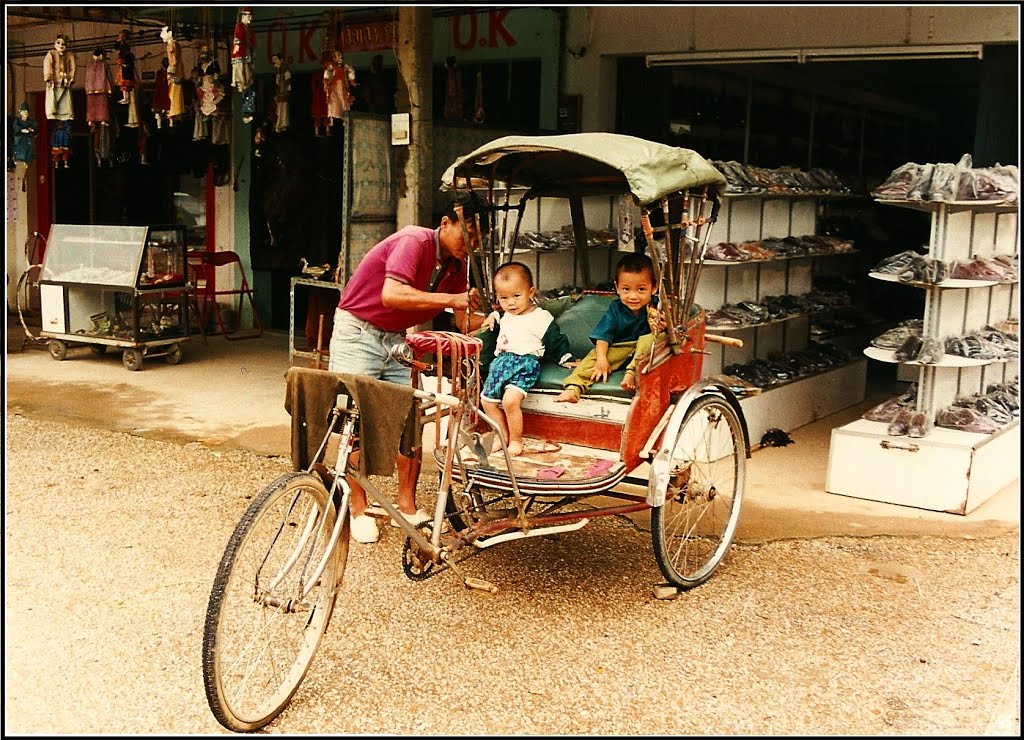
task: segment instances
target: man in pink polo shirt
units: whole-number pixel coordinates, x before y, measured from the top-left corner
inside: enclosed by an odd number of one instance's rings
[[[389,357],[388,351],[393,345],[403,343],[407,330],[431,320],[448,307],[459,313],[475,310],[481,306],[477,289],[468,287],[467,257],[470,245],[465,236],[479,244],[478,220],[481,228],[486,228],[482,202],[474,196],[448,206],[437,229],[409,225],[375,245],[363,258],[345,286],[335,314],[333,332],[331,337],[329,371],[366,375],[391,382],[410,385],[410,370]],[[431,518],[416,506],[415,495],[421,460],[398,455],[398,508],[408,521],[418,524]],[[365,491],[351,480],[350,505],[352,538],[361,543],[377,542],[379,534],[375,520],[365,513],[367,505]]]

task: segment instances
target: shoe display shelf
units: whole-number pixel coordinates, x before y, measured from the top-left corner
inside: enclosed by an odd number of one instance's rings
[[[888,436],[886,423],[860,419],[832,431],[826,486],[828,493],[964,515],[1019,477],[1019,420],[990,435],[932,426],[923,437]],[[958,203],[878,200],[882,203],[926,211],[932,215],[928,257],[946,262],[1019,253],[1018,206],[994,202]],[[938,284],[902,283],[909,289],[925,291],[924,336],[942,339],[962,335],[998,321],[1016,318],[1018,283],[948,279]],[[932,424],[939,410],[951,405],[957,397],[984,392],[989,385],[1013,380],[1018,374],[1018,358],[983,360],[945,354],[938,363],[902,362],[899,371],[912,373],[918,385],[916,411],[924,412]],[[896,362],[893,352],[869,346],[863,353],[874,361]],[[871,274],[878,279],[901,283],[886,275]]]
[[[756,441],[771,427],[788,431],[863,401],[865,397],[867,360],[860,356],[849,364],[764,389],[761,393],[740,400],[748,424],[751,440]],[[832,263],[839,272],[844,260],[856,250],[823,255],[790,256],[771,260],[753,260],[741,262],[704,261],[695,301],[710,313],[726,304],[746,301],[759,302],[772,295],[803,295],[811,291],[813,278],[824,263]],[[847,195],[757,193],[726,194],[713,234],[712,241],[733,243],[816,234],[820,202],[825,200],[851,197]],[[743,348],[708,344],[703,369],[704,376],[720,374],[731,364],[743,364],[778,353],[798,351],[809,346],[812,314],[800,314],[781,320],[746,326],[708,328],[712,333],[725,333],[743,340]]]

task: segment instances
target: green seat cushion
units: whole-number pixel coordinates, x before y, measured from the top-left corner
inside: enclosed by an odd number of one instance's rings
[[[562,380],[571,373],[571,369],[564,368],[552,362],[542,362],[540,376],[534,387],[534,389],[560,391],[562,388]],[[625,374],[625,369],[623,368],[612,373],[607,382],[599,382],[592,385],[588,393],[592,395],[600,395],[629,398],[634,394],[621,388],[620,384]]]
[[[584,358],[594,347],[594,343],[589,339],[590,334],[602,317],[610,304],[617,297],[613,295],[588,295],[581,297],[573,304],[562,312],[556,319],[556,323],[562,332],[568,339],[573,357],[578,360]]]

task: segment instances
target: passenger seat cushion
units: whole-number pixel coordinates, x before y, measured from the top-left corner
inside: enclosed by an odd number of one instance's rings
[[[594,347],[594,343],[589,339],[590,334],[616,296],[612,295],[595,295],[585,294],[556,317],[556,322],[563,334],[568,338],[573,358],[578,360],[583,359]]]

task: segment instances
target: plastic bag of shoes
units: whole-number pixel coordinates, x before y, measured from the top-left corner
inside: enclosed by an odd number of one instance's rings
[[[935,421],[937,426],[963,431],[985,434],[990,434],[998,431],[1001,427],[973,408],[955,407],[949,407],[939,411]]]
[[[909,335],[906,339],[894,353],[894,359],[899,362],[908,362],[916,360],[923,346],[923,339],[917,335]]]
[[[913,411],[904,408],[899,411],[889,425],[887,429],[887,435],[892,436],[902,436],[907,435]]]
[[[917,411],[911,414],[906,433],[908,437],[919,438],[926,436],[933,426],[930,417],[924,412]]]
[[[865,412],[861,417],[867,420],[886,423],[887,424],[894,421],[899,412],[908,408],[895,398],[887,400]]]
[[[939,363],[944,355],[944,346],[942,341],[935,337],[926,337],[922,339],[922,345],[916,360],[922,363],[933,364]]]

